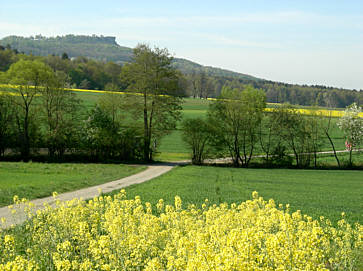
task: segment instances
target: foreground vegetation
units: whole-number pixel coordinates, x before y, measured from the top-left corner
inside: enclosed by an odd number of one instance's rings
[[[75,190],[86,187],[104,183],[122,178],[136,173],[144,169],[144,166],[136,166],[109,164],[60,164],[44,163],[0,162],[0,206],[12,204],[13,196],[17,195],[22,198],[33,199],[52,195],[54,191],[60,193]]]
[[[206,201],[200,209],[193,205],[186,206],[177,195],[173,205],[167,205],[160,199],[156,205],[157,211],[153,214],[151,203],[143,203],[139,196],[132,200],[126,200],[126,192],[122,191],[113,198],[109,196],[96,198],[88,203],[76,200],[69,203],[62,203],[55,209],[48,208],[38,212],[22,228],[0,233],[0,269],[5,270],[182,270],[343,270],[359,270],[361,252],[363,248],[362,236],[363,228],[358,224],[353,227],[342,218],[336,227],[332,227],[330,221],[322,217],[318,220],[314,220],[309,216],[299,211],[291,213],[288,206],[277,206],[273,200],[265,201],[256,192],[252,193],[253,199],[239,204],[227,204],[213,205]]]
[[[164,199],[165,203],[172,204],[174,200],[174,196],[178,195],[182,198],[185,205],[194,204],[200,207],[208,197],[210,204],[230,203],[238,203],[249,199],[251,193],[256,190],[266,199],[273,198],[277,203],[285,204],[289,203],[292,211],[300,210],[316,219],[322,216],[329,218],[335,225],[341,217],[341,213],[345,212],[347,220],[351,223],[363,223],[363,200],[361,189],[363,185],[362,172],[347,170],[307,170],[285,169],[242,169],[206,166],[187,166],[174,169],[170,172],[148,182],[126,188],[127,194],[131,197],[138,195],[144,200],[156,204],[160,198]]]

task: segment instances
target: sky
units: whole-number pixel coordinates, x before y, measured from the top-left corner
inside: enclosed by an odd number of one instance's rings
[[[222,1],[208,0],[159,1],[85,0],[14,0],[10,1],[0,0],[0,38],[10,35],[28,36],[40,34],[47,36],[53,36],[69,34],[92,34],[108,36],[115,36],[118,43],[123,46],[134,47],[139,43],[147,43],[151,46],[166,47],[173,56],[185,58],[201,64],[218,67],[252,75],[261,78],[276,81],[301,84],[315,84],[354,89],[363,89],[363,0],[336,0],[324,1],[296,0],[282,1],[278,0]]]

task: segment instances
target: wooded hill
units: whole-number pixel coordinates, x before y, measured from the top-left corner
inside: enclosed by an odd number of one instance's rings
[[[59,56],[65,53],[71,58],[81,56],[105,62],[111,61],[120,64],[131,61],[132,55],[132,48],[121,46],[117,43],[115,37],[75,35],[71,35],[52,37],[46,37],[38,35],[34,37],[9,36],[0,40],[0,45],[5,46],[9,45],[21,52],[34,55],[45,56],[54,54]],[[259,80],[258,78],[248,75],[214,67],[204,66],[188,60],[179,58],[174,58],[173,66],[184,73],[188,74],[204,72],[209,76],[226,76],[240,79]]]

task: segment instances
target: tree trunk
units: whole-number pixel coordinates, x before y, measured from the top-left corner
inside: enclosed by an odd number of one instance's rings
[[[148,123],[147,109],[147,105],[146,101],[147,97],[146,98],[146,94],[144,91],[144,147],[143,145],[144,153],[144,159],[145,161],[149,161],[149,151],[150,145]]]
[[[317,165],[317,152],[315,148],[314,149],[314,166],[316,169]]]
[[[29,135],[29,108],[27,107],[26,106],[25,111],[24,126],[23,137],[23,141],[21,155],[24,161],[28,161],[29,159],[30,149],[30,145],[29,140],[30,142]]]
[[[334,144],[328,132],[325,130],[325,133],[328,138],[333,149],[334,155],[337,162],[339,168],[341,167],[339,159],[338,159]]]

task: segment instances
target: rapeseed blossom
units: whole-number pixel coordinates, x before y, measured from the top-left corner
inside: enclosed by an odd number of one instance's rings
[[[277,206],[273,200],[266,201],[254,191],[251,200],[238,204],[229,204],[211,205],[207,199],[200,209],[193,205],[184,208],[180,197],[175,197],[175,205],[167,205],[161,199],[153,209],[151,203],[142,203],[140,196],[128,200],[123,190],[115,196],[101,196],[89,201],[75,200],[58,204],[56,208],[47,207],[43,210],[30,213],[31,218],[24,226],[22,236],[16,229],[0,232],[0,270],[262,270],[354,270],[362,250],[363,227],[357,224],[353,227],[343,219],[339,221],[337,227],[333,227],[328,219],[315,220],[299,211],[291,213],[288,206]]]

